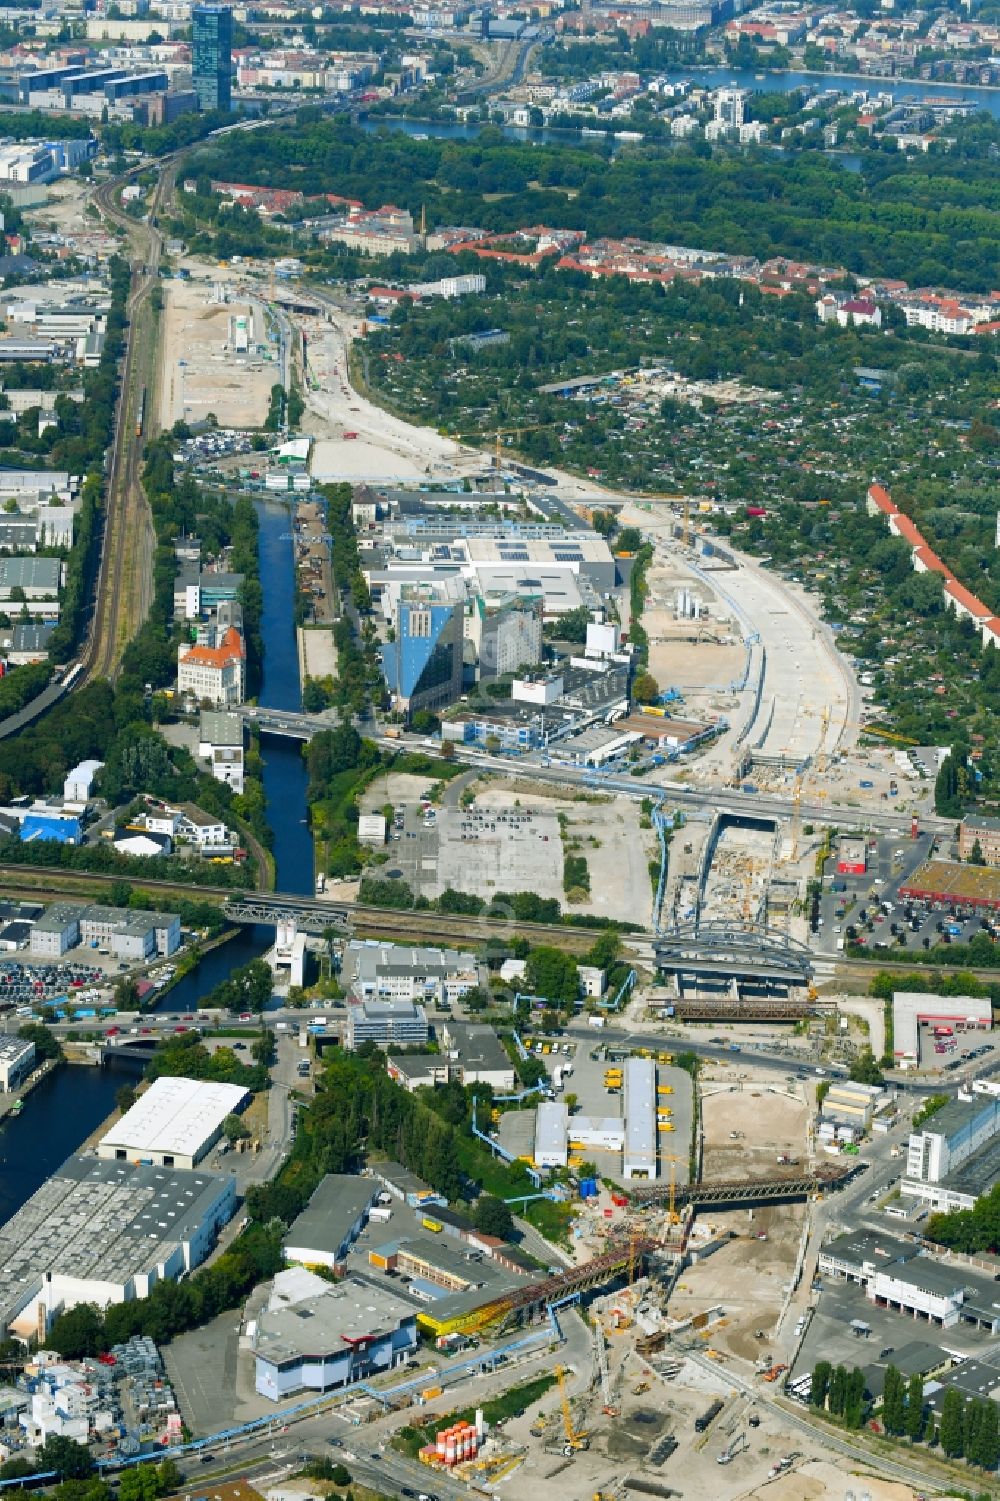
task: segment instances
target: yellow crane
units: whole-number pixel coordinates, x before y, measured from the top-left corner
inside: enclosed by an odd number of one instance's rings
[[[675,1226],[680,1223],[680,1217],[676,1211],[676,1164],[683,1160],[680,1156],[661,1153],[661,1158],[670,1164],[669,1176],[668,1221],[671,1226]]]
[[[576,1430],[565,1385],[565,1371],[563,1365],[556,1365],[555,1372],[559,1389],[565,1440],[564,1453],[570,1455],[578,1451],[589,1449],[589,1439],[586,1432]]]

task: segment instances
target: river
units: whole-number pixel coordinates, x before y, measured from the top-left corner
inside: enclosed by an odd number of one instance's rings
[[[118,1087],[135,1079],[135,1071],[125,1067],[62,1067],[54,1071],[27,1097],[22,1114],[0,1125],[0,1223],[9,1218],[112,1112]],[[258,505],[260,562],[263,597],[262,633],[265,649],[259,702],[271,708],[300,709],[301,699],[294,617],[294,566],[291,535],[291,514],[287,506],[262,500]],[[306,771],[299,742],[266,736],[262,748],[265,763],[264,780],[269,820],[273,829],[277,889],[310,895],[314,888],[312,840],[305,819]],[[199,999],[237,967],[262,954],[273,941],[273,929],[257,927],[241,929],[234,938],[209,952],[198,967],[167,994],[157,1009],[163,1012],[194,1012]]]

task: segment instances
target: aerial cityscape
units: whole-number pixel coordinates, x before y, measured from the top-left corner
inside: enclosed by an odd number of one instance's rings
[[[853,0],[836,7],[777,0],[324,0],[57,0],[0,14],[0,1305],[0,1493],[80,1501],[444,1501],[536,1495],[546,1501],[983,1501],[1000,1496],[1000,201],[1000,9],[990,0]]]

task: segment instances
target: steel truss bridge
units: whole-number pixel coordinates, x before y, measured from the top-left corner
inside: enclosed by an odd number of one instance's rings
[[[717,922],[697,922],[666,930],[652,942],[658,970],[684,976],[769,982],[788,988],[808,986],[813,971],[812,958],[806,946],[785,935],[757,927],[740,928]]]
[[[816,1194],[842,1189],[855,1175],[857,1168],[821,1167],[814,1170],[781,1175],[765,1179],[676,1184],[673,1191],[675,1203],[718,1208],[730,1205],[741,1205],[804,1199]],[[635,1205],[655,1204],[669,1200],[672,1191],[668,1183],[657,1183],[631,1189],[630,1196]]]
[[[265,925],[276,926],[283,921],[294,920],[299,931],[321,934],[329,927],[345,931],[349,928],[354,907],[344,904],[332,904],[314,900],[308,897],[263,892],[233,896],[224,903],[222,910],[228,921],[242,925]]]

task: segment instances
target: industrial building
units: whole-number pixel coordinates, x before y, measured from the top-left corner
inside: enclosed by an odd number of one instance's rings
[[[0,1090],[10,1092],[18,1087],[30,1073],[34,1065],[35,1055],[35,1045],[32,1041],[8,1034],[0,1033]]]
[[[625,1179],[640,1178],[654,1179],[657,1174],[657,1125],[655,1105],[656,1095],[656,1067],[652,1059],[632,1058],[625,1063],[624,1080],[624,1104],[626,1128],[623,1156],[623,1175]]]
[[[156,1283],[193,1270],[210,1252],[219,1229],[231,1218],[235,1208],[235,1181],[232,1177],[77,1155],[65,1162],[0,1230],[0,1329],[12,1328],[21,1337],[44,1336],[50,1321],[61,1311],[85,1302],[101,1306],[147,1296]]]
[[[441,1038],[448,1065],[448,1078],[456,1078],[464,1085],[479,1083],[489,1085],[497,1093],[513,1091],[515,1082],[514,1067],[492,1027],[485,1024],[452,1022],[449,1018],[441,1028]]]
[[[920,1061],[920,1027],[945,1028],[947,1032],[988,1029],[992,1026],[992,1005],[989,997],[953,996],[907,992],[893,992],[893,1039],[894,1057],[900,1069],[916,1068]]]
[[[867,1130],[877,1107],[886,1097],[880,1087],[845,1081],[832,1083],[823,1101],[822,1108],[823,1117],[841,1124],[853,1126],[860,1131]]]
[[[568,1125],[569,1113],[566,1105],[555,1101],[544,1101],[536,1108],[534,1159],[536,1167],[566,1167],[568,1160]]]
[[[226,1116],[243,1110],[250,1097],[249,1091],[240,1085],[199,1081],[182,1077],[159,1077],[101,1139],[97,1149],[99,1158],[121,1161],[138,1160],[163,1166],[192,1169],[220,1138]]]
[[[993,1280],[962,1265],[945,1263],[919,1253],[918,1245],[878,1234],[856,1231],[840,1235],[820,1249],[817,1268],[823,1277],[853,1283],[864,1288],[867,1299],[874,1305],[944,1329],[963,1324],[992,1334],[1000,1327],[1000,1311],[994,1306],[995,1288]]]
[[[374,1179],[352,1175],[328,1174],[314,1191],[307,1206],[288,1229],[282,1248],[286,1260],[309,1267],[322,1266],[332,1270],[341,1264],[367,1222],[368,1213],[380,1190]]]
[[[177,914],[149,912],[131,909],[59,902],[51,905],[32,927],[30,945],[33,954],[56,958],[82,943],[97,946],[122,959],[141,960],[156,954],[168,957],[179,948],[181,935],[180,919]]]
[[[419,1001],[452,1004],[470,990],[487,983],[487,970],[474,954],[452,950],[374,942],[352,942],[345,946],[342,969],[344,980],[354,996],[361,1000]]]
[[[354,1049],[369,1040],[380,1046],[395,1044],[420,1046],[428,1042],[429,1028],[424,1007],[403,999],[373,999],[349,1000],[345,1046]]]
[[[997,1167],[1000,1156],[1000,1097],[977,1093],[972,1099],[952,1099],[909,1136],[906,1167],[900,1186],[903,1195],[921,1199],[934,1209],[969,1208],[980,1194],[987,1192],[997,1179]]]
[[[438,1335],[474,1322],[479,1310],[496,1302],[525,1284],[522,1272],[485,1255],[481,1248],[444,1235],[443,1230],[432,1234],[420,1233],[391,1240],[368,1251],[366,1280],[380,1273],[392,1278],[418,1308],[417,1319],[422,1327]]]
[[[277,1275],[268,1305],[258,1317],[252,1341],[255,1358],[255,1388],[260,1395],[276,1401],[301,1390],[326,1391],[342,1389],[396,1367],[412,1355],[417,1347],[416,1308],[391,1289],[350,1277],[332,1285],[300,1268]]]

